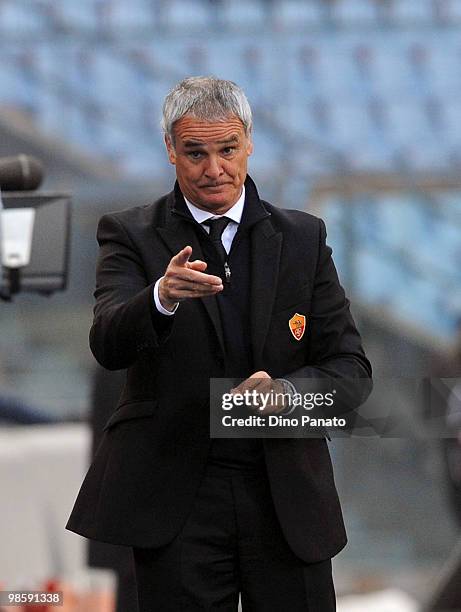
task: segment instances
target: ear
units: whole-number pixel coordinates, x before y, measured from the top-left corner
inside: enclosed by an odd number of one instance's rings
[[[164,139],[170,163],[174,165],[176,164],[176,154],[174,146],[170,139],[169,135],[165,134]]]
[[[253,152],[254,147],[252,139],[251,134],[247,137],[247,142],[246,151],[248,156],[250,156]]]

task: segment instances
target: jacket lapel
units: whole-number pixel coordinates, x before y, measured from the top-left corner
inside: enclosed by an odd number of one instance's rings
[[[165,226],[156,228],[163,241],[173,256],[189,244],[192,248],[192,260],[199,259],[204,260],[203,253],[193,225],[194,221],[188,212],[179,190],[176,185],[175,191],[171,193],[168,202],[168,209]],[[216,300],[214,296],[210,296],[205,298],[198,298],[203,304],[207,313],[211,320],[219,341],[223,354],[225,353],[224,339],[220,319],[218,307]]]
[[[282,232],[275,232],[271,219],[271,215],[260,199],[255,184],[248,175],[245,183],[246,193],[245,209],[242,218],[243,225],[250,225],[251,237],[251,267],[250,314],[251,338],[254,366],[256,370],[264,369],[263,354],[264,343],[267,336],[277,289],[282,241]]]
[[[256,371],[264,368],[262,358],[265,339],[267,335],[277,288],[282,240],[282,232],[276,233],[268,217],[255,225],[252,232],[251,243],[251,306],[250,310],[252,337],[252,344],[254,364]]]

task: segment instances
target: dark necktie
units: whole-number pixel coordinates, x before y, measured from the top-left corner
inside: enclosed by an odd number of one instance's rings
[[[222,263],[224,264],[227,259],[227,253],[223,245],[221,238],[223,232],[226,227],[230,221],[230,219],[226,217],[222,217],[217,219],[210,219],[202,223],[210,228],[209,236],[219,256]]]

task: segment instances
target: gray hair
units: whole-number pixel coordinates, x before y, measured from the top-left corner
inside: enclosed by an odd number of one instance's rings
[[[166,96],[163,107],[163,115],[161,125],[164,132],[174,145],[173,128],[176,121],[188,114],[198,119],[209,121],[223,121],[233,115],[241,120],[247,136],[251,134],[252,124],[252,115],[249,103],[242,89],[233,82],[228,80],[219,79],[213,76],[198,76],[187,78],[178,83]]]

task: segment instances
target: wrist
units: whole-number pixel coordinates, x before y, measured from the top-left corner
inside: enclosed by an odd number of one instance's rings
[[[175,310],[178,303],[170,300],[165,297],[163,289],[163,279],[162,279],[159,284],[158,291],[158,296],[160,303],[162,307],[170,312],[172,312]]]
[[[159,299],[161,304],[164,309],[170,312],[172,312],[175,310],[178,303],[176,303],[163,300],[160,294],[159,295]]]

